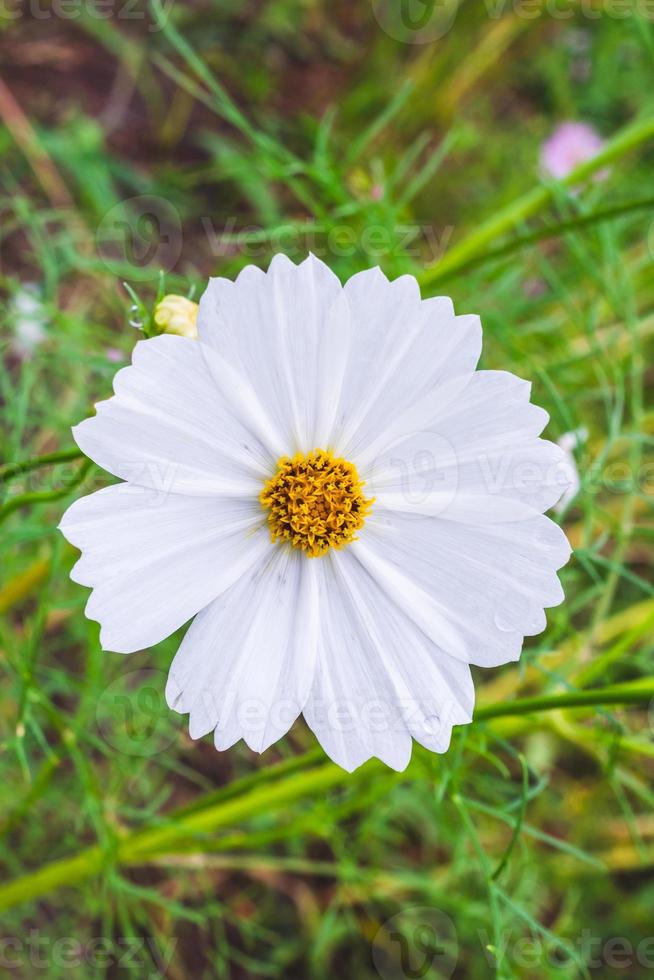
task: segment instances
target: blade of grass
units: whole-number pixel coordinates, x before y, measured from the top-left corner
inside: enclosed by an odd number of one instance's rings
[[[9,581],[0,591],[0,615],[19,603],[24,597],[28,595],[47,578],[50,568],[50,559],[44,558],[37,560],[24,571]]]
[[[504,245],[487,251],[470,259],[467,263],[460,265],[449,273],[445,273],[443,277],[447,278],[500,259],[506,258],[528,247],[560,236],[566,233],[610,221],[628,214],[649,208],[654,208],[654,196],[600,210],[542,228],[530,234],[516,237]]]

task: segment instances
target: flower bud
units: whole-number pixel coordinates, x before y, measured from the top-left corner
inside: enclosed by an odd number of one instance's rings
[[[178,335],[193,339],[198,337],[197,323],[198,304],[180,295],[170,294],[165,296],[156,307],[154,313],[154,322],[162,332]]]

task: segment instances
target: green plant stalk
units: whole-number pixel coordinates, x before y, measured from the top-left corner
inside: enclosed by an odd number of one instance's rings
[[[0,523],[16,510],[24,506],[38,505],[62,499],[72,490],[83,482],[90,469],[95,464],[89,459],[84,459],[76,474],[60,488],[56,490],[40,492],[32,492],[19,495],[7,502],[0,510]]]
[[[517,252],[543,241],[546,241],[576,230],[602,224],[641,210],[654,209],[654,198],[648,197],[588,213],[565,221],[543,227],[532,233],[511,239],[505,244],[476,255],[444,274],[438,269],[439,279],[455,275],[494,261],[506,258]]]
[[[0,484],[7,482],[15,477],[21,476],[36,469],[47,466],[82,458],[83,452],[76,446],[72,446],[65,449],[34,457],[18,462],[3,465],[0,469]]]
[[[508,704],[499,703],[483,706],[475,712],[475,721],[492,719],[498,717],[526,715],[541,710],[557,710],[565,708],[647,703],[654,697],[654,678],[644,678],[644,679],[607,686],[599,689],[570,691],[563,694],[544,695],[522,698]]]
[[[566,177],[556,183],[541,185],[514,201],[448,251],[446,255],[426,268],[418,278],[422,286],[428,286],[460,269],[487,249],[489,244],[538,212],[554,200],[557,188],[562,186],[569,188],[582,184],[593,175],[654,136],[654,116],[648,116],[625,127],[612,139],[608,141],[596,156],[578,166]]]
[[[172,814],[165,825],[126,834],[109,853],[96,844],[73,857],[56,861],[0,887],[0,910],[40,897],[59,887],[75,884],[101,872],[115,862],[125,864],[140,863],[149,858],[172,852],[181,838],[198,837],[232,826],[262,812],[271,812],[299,800],[314,797],[345,783],[350,779],[365,778],[380,770],[383,764],[377,760],[368,761],[354,777],[333,763],[327,761],[315,766],[316,753],[307,753],[311,766],[305,771],[288,772],[275,783],[267,782],[237,796],[179,814]],[[654,678],[587,691],[572,691],[557,695],[525,698],[506,703],[481,706],[475,714],[475,722],[548,710],[621,704],[648,704],[654,696]]]

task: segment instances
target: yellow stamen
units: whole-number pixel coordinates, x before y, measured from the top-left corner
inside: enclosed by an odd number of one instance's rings
[[[363,485],[353,464],[343,458],[335,458],[331,452],[317,449],[305,455],[300,453],[292,457],[281,457],[276,474],[266,482],[259,498],[263,507],[269,511],[267,520],[272,540],[287,541],[310,557],[322,556],[332,547],[337,549],[355,539],[374,501],[363,496]]]

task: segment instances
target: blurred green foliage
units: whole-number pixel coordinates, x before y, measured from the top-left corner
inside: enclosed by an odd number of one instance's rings
[[[128,320],[145,317],[162,289],[199,295],[209,274],[233,275],[249,261],[264,265],[276,250],[300,259],[310,247],[344,278],[371,264],[424,277],[426,293],[445,289],[461,311],[480,311],[486,329],[483,364],[534,379],[534,400],[550,410],[549,439],[583,427],[589,435],[577,454],[583,490],[562,517],[576,554],[563,573],[567,602],[548,614],[548,632],[527,641],[521,665],[476,675],[480,702],[489,705],[652,677],[653,312],[652,147],[649,141],[614,159],[605,178],[577,188],[555,185],[529,220],[506,223],[470,264],[435,280],[424,273],[520,198],[542,185],[539,146],[562,119],[591,122],[606,139],[652,112],[654,26],[638,6],[620,18],[590,4],[531,5],[460,2],[449,31],[427,44],[399,42],[383,30],[383,5],[307,0],[113,5],[109,17],[82,0],[77,6],[40,5],[0,19],[0,51],[7,68],[0,90],[2,354],[0,384],[2,462],[13,463],[71,447],[70,427],[111,391],[111,377],[138,337]],[[449,915],[459,943],[455,977],[546,978],[652,974],[653,833],[652,716],[644,707],[597,707],[482,720],[457,734],[445,757],[418,752],[405,775],[369,766],[349,778],[335,777],[302,724],[260,759],[243,746],[219,756],[210,740],[192,744],[183,719],[164,708],[162,685],[179,636],[128,660],[100,652],[96,626],[82,615],[88,593],[67,579],[75,556],[55,529],[66,502],[107,482],[105,474],[69,458],[5,482],[0,500],[0,772],[0,858],[3,882],[29,876],[29,902],[1,887],[3,969],[25,976],[298,977],[444,976],[436,961],[422,974],[420,929],[426,907]],[[80,863],[69,868],[74,888],[51,892],[29,873],[80,853]],[[402,971],[386,921],[400,913],[393,926],[410,943],[412,972]],[[38,342],[25,342],[25,319],[44,331]],[[75,953],[60,944],[67,937],[84,945]],[[106,956],[87,945],[103,936]]]

